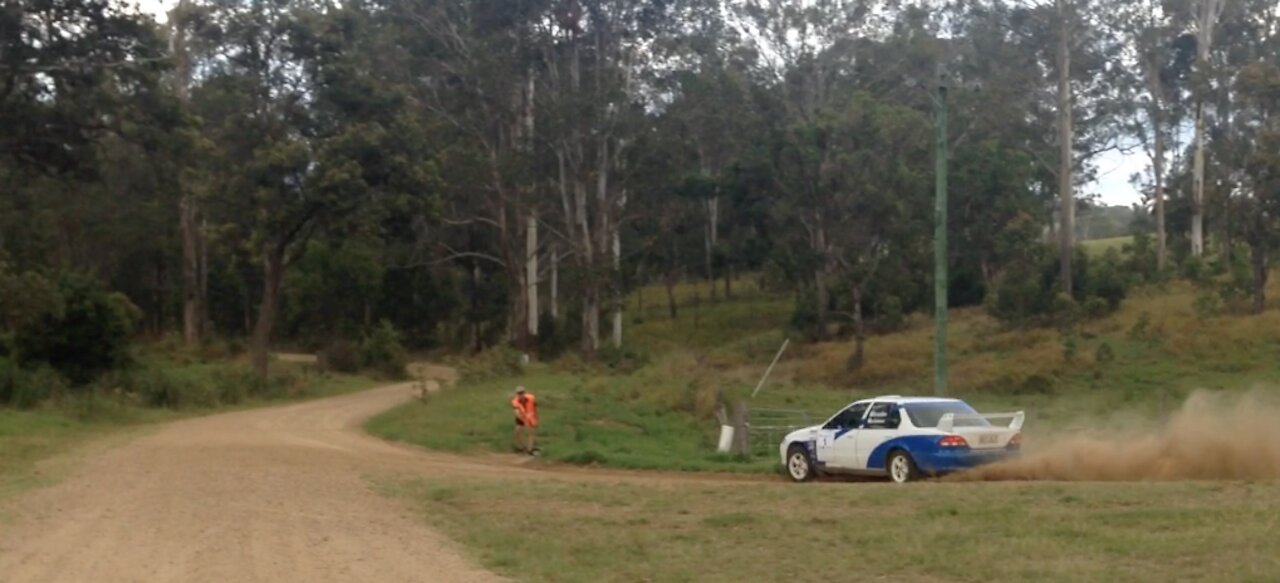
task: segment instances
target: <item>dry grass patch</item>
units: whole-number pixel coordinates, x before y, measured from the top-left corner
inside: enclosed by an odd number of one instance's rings
[[[1262,581],[1280,578],[1280,520],[1273,511],[1280,503],[1280,489],[1269,483],[1087,484],[922,484],[905,487],[872,483],[698,485],[656,481],[648,484],[540,481],[519,484],[522,498],[538,501],[515,510],[509,504],[512,482],[431,480],[390,485],[388,489],[417,503],[424,519],[463,543],[490,569],[528,581],[666,581],[844,580],[853,572],[861,579],[900,581]]]

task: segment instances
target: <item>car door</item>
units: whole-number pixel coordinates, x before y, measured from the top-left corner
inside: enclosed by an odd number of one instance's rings
[[[899,436],[900,414],[900,408],[896,403],[886,402],[876,402],[871,405],[864,424],[856,433],[854,440],[856,444],[854,457],[851,462],[854,469],[879,470],[883,467],[868,467],[868,462],[875,449],[885,442]]]
[[[854,436],[861,424],[870,403],[855,403],[839,413],[826,423],[820,431],[817,446],[818,461],[830,469],[854,469],[856,446]]]

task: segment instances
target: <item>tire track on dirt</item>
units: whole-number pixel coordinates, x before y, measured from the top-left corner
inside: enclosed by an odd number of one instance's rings
[[[409,509],[372,491],[367,475],[665,483],[754,483],[768,478],[608,471],[561,467],[533,468],[527,458],[499,455],[467,457],[386,442],[363,433],[362,425],[369,417],[416,397],[418,385],[407,383],[296,404],[183,420],[90,458],[63,483],[19,497],[8,504],[16,520],[0,529],[0,571],[5,582],[114,581],[428,581],[451,582],[492,581],[498,578],[470,563],[449,539],[422,524]],[[415,363],[415,377],[433,379],[432,388],[453,382],[453,369]]]

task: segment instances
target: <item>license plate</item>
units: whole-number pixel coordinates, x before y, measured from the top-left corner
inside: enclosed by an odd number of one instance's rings
[[[996,444],[998,441],[998,435],[994,434],[988,434],[984,435],[979,435],[979,444],[985,445]]]

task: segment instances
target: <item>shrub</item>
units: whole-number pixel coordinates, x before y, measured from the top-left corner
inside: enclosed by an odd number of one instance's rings
[[[571,345],[578,340],[578,327],[572,326],[561,326],[556,319],[544,314],[539,318],[539,325],[535,348],[540,359],[545,360],[552,360],[560,356]],[[635,323],[639,323],[638,319]]]
[[[211,379],[195,374],[191,371],[176,369],[156,364],[140,364],[121,371],[115,372],[102,378],[99,383],[109,388],[118,388],[137,395],[144,405],[167,408],[174,410],[215,406],[220,403],[221,391]]]
[[[601,362],[614,371],[628,373],[636,371],[649,363],[649,358],[646,354],[626,348],[615,348],[611,344],[601,348],[599,354]]]
[[[887,295],[880,300],[877,307],[877,314],[874,323],[874,327],[877,332],[884,333],[899,331],[905,326],[905,316],[902,301],[897,296],[891,295]]]
[[[361,363],[364,367],[374,369],[380,374],[390,378],[404,378],[408,359],[407,353],[402,344],[399,334],[390,322],[383,320],[365,339],[360,348]]]
[[[507,346],[498,346],[463,361],[458,365],[459,375],[462,380],[473,381],[519,375],[522,371],[521,362],[522,353]]]
[[[1064,361],[1069,364],[1074,363],[1079,352],[1079,344],[1075,334],[1065,334],[1062,340]]]
[[[1194,256],[1189,256],[1183,262],[1181,266],[1181,273],[1184,278],[1194,283],[1204,283],[1209,277],[1210,271],[1202,258]]]
[[[1208,319],[1220,315],[1223,309],[1223,301],[1220,295],[1210,290],[1205,290],[1198,294],[1193,301],[1192,308],[1200,319]]]
[[[1081,310],[1080,307],[1072,297],[1064,293],[1059,293],[1054,298],[1051,313],[1053,321],[1060,329],[1069,329],[1075,325],[1079,320]]]
[[[1110,344],[1106,342],[1102,342],[1097,348],[1095,354],[1095,360],[1100,363],[1104,363],[1114,361],[1115,357],[1114,351]]]
[[[1116,250],[1108,250],[1099,260],[1092,260],[1078,247],[1073,255],[1073,292],[1070,296],[1061,291],[1060,266],[1057,256],[1046,248],[1039,248],[1036,252],[1010,265],[994,287],[994,297],[988,297],[986,303],[988,313],[1002,322],[1020,326],[1030,324],[1054,324],[1060,327],[1073,327],[1081,316],[1097,318],[1117,310],[1126,296],[1132,279],[1126,272],[1125,264]]]
[[[8,358],[0,358],[0,404],[21,408],[30,408],[65,391],[66,381],[54,370],[46,366],[41,366],[34,369],[24,369]]]
[[[1127,294],[1131,279],[1125,274],[1121,259],[1115,249],[1109,249],[1100,260],[1093,263],[1089,272],[1088,282],[1081,282],[1081,285],[1086,285],[1090,296],[1099,298],[1105,301],[1109,312],[1117,310]]]
[[[61,297],[63,309],[49,313],[17,331],[14,338],[14,349],[22,364],[46,363],[62,373],[73,383],[83,385],[106,371],[122,366],[128,361],[127,347],[138,310],[120,294],[110,294],[97,282],[87,277],[64,273],[57,282],[57,293]]]
[[[323,370],[345,373],[354,373],[359,371],[362,363],[361,348],[349,341],[340,339],[332,342],[318,353],[319,363]]]
[[[799,335],[814,340],[818,319],[816,298],[814,292],[810,289],[806,289],[796,300],[790,323],[791,328]]]
[[[1085,317],[1089,319],[1099,319],[1109,314],[1112,310],[1107,301],[1100,297],[1093,296],[1087,299],[1083,306],[1083,312]]]

